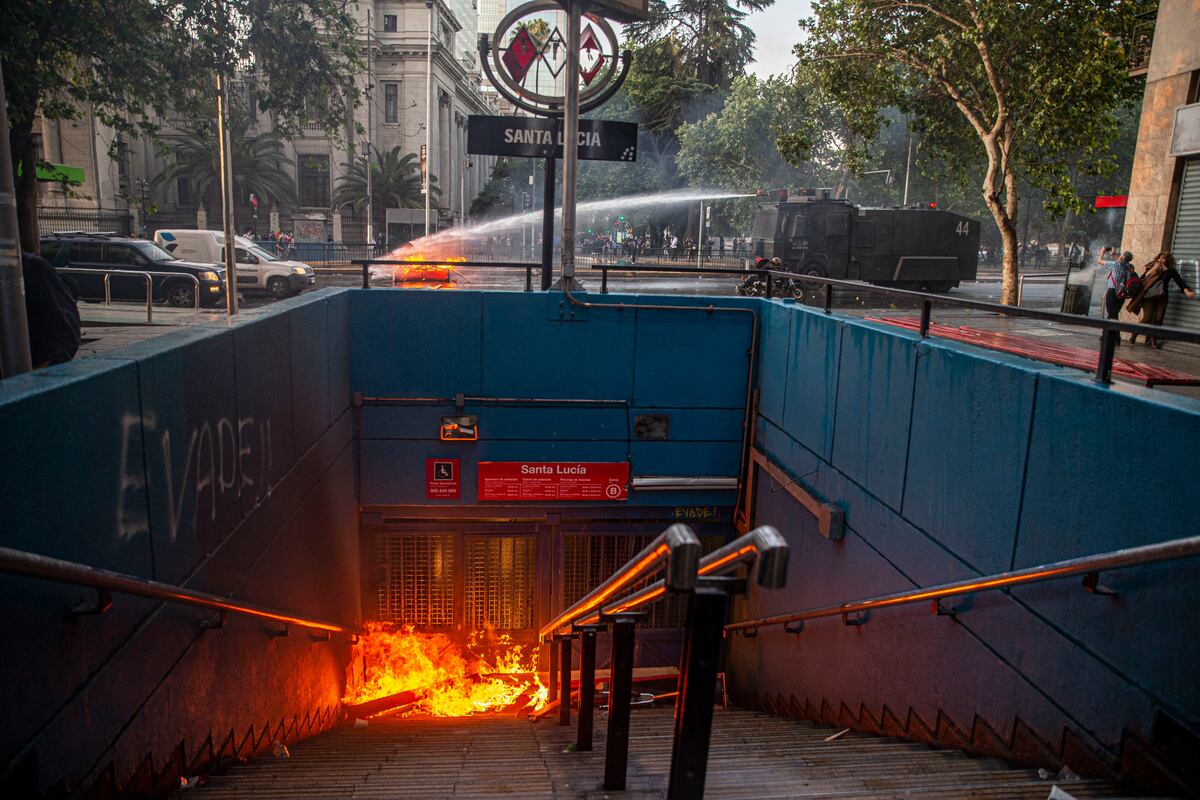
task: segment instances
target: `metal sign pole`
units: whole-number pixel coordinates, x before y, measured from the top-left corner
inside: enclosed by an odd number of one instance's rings
[[[579,126],[579,96],[581,17],[581,2],[577,0],[565,0],[568,24],[564,120],[563,155],[563,197],[561,255],[563,288],[570,290],[579,288],[574,278],[575,256],[576,202]]]
[[[550,289],[552,283],[554,214],[555,208],[554,197],[556,165],[556,158],[550,157],[545,160],[545,165],[542,232],[543,236],[541,256],[542,265],[541,288],[544,292]]]
[[[32,367],[27,321],[18,222],[5,93],[2,74],[0,74],[0,195],[0,379],[31,371]],[[33,169],[35,165],[25,163],[24,170]]]

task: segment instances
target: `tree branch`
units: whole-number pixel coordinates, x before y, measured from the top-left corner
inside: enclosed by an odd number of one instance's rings
[[[922,2],[910,2],[906,0],[893,0],[877,6],[878,10],[884,10],[896,8],[908,8],[918,10],[923,10],[938,17],[963,31],[968,31],[970,26],[928,3]]]

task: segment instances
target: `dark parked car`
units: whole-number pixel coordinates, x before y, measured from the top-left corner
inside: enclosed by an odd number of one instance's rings
[[[41,238],[40,243],[41,255],[58,269],[70,268],[59,273],[75,288],[80,299],[104,300],[104,273],[119,270],[152,273],[152,299],[180,307],[193,307],[198,283],[200,305],[209,307],[221,304],[225,298],[224,270],[211,265],[181,261],[151,242],[117,235],[82,233],[57,233]],[[140,276],[114,274],[109,277],[111,299],[145,300],[145,279]],[[195,277],[195,283],[186,276]]]

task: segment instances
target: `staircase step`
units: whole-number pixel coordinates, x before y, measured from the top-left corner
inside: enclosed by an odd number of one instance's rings
[[[606,716],[597,714],[592,752],[572,752],[576,731],[549,719],[533,722],[502,717],[385,719],[371,722],[365,730],[346,725],[291,746],[289,759],[262,758],[212,778],[202,788],[179,794],[182,800],[345,800],[473,798],[587,799],[606,797],[645,800],[665,797],[673,731],[673,712],[669,709],[639,709],[633,714],[626,793],[602,792]],[[1040,780],[1034,770],[1012,768],[993,758],[974,759],[956,751],[853,732],[825,741],[836,729],[733,708],[715,714],[705,797],[729,800],[781,800],[788,798],[843,800],[1046,800],[1054,784],[1077,799],[1152,800],[1120,796],[1112,784],[1095,780]]]

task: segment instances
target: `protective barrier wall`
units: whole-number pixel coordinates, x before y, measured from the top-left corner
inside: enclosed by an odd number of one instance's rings
[[[803,488],[845,510],[845,538],[831,541],[820,536],[814,519],[761,471],[756,493],[756,521],[779,526],[793,547],[786,590],[753,595],[736,609],[735,619],[796,610],[1196,534],[1194,476],[1200,472],[1200,402],[1127,385],[1100,386],[1081,373],[778,302],[765,303],[757,446]],[[1088,593],[1076,578],[946,602],[956,615],[934,616],[928,604],[871,612],[865,625],[846,625],[837,617],[807,622],[799,635],[765,628],[754,639],[734,638],[729,678],[738,699],[785,713],[989,752],[1036,763],[1070,763],[1076,770],[1137,772],[1150,759],[1145,745],[1176,746],[1181,728],[1200,731],[1200,696],[1193,670],[1200,657],[1200,620],[1193,612],[1200,579],[1194,560],[1105,573],[1100,583],[1118,592],[1114,597]]]
[[[356,292],[353,297],[352,386],[367,397],[451,398],[458,394],[488,398],[613,401],[606,405],[513,402],[500,405],[467,401],[462,412],[478,416],[479,442],[440,442],[439,417],[456,413],[454,402],[363,406],[362,499],[363,506],[414,504],[468,506],[477,505],[477,464],[482,461],[559,461],[630,462],[632,476],[736,477],[740,460],[753,320],[751,314],[638,309],[639,304],[655,302],[704,308],[712,299],[645,297],[610,295],[592,299],[615,307],[575,309],[559,294],[486,292]],[[735,492],[632,492],[625,506],[731,506]],[[426,496],[425,460],[433,458],[461,458],[461,494],[457,500]],[[635,425],[640,415],[667,415],[670,431],[665,439],[640,439]],[[754,308],[757,302],[724,299],[721,305]]]
[[[323,291],[244,314],[233,325],[220,321],[0,383],[0,544],[351,624],[359,619],[357,528],[353,490],[352,424],[348,364],[349,294]],[[5,609],[0,672],[0,765],[6,797],[104,783],[136,793],[178,784],[180,776],[214,758],[269,751],[275,739],[287,740],[332,723],[344,678],[345,641],[316,642],[302,629],[274,639],[265,623],[232,616],[223,630],[202,630],[205,611],[116,595],[107,614],[68,617],[69,610],[96,593],[39,580],[0,576],[0,603]]]

